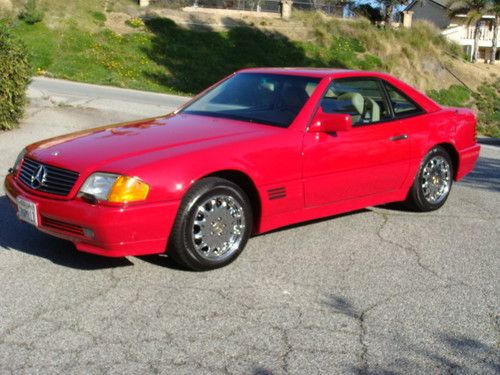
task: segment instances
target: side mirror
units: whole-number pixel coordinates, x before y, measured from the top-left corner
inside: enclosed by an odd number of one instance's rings
[[[324,113],[320,107],[319,107],[309,127],[309,132],[314,132],[331,133],[339,131],[346,131],[352,128],[352,120],[351,115],[347,114],[334,114]]]

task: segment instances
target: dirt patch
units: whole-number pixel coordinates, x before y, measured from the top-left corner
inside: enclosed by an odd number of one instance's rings
[[[492,82],[496,76],[496,78],[500,77],[500,63],[498,62],[494,65],[487,64],[479,62],[477,63],[461,62],[453,61],[450,70],[456,75],[470,88],[474,90],[480,85],[485,82]]]
[[[141,29],[136,29],[126,25],[125,21],[126,21],[132,17],[129,14],[117,12],[109,12],[106,14],[107,18],[105,24],[105,26],[114,32],[118,34],[133,33],[133,32],[144,31]]]
[[[261,30],[266,31],[279,33],[291,39],[299,40],[303,40],[307,39],[309,27],[305,26],[301,22],[287,21],[280,19],[277,14],[271,13],[245,12],[215,12],[193,11],[188,12],[180,10],[164,9],[153,9],[149,14],[170,19],[180,26],[191,29],[214,31],[225,31],[235,27],[239,27],[243,26],[250,27],[255,27]]]
[[[9,0],[0,0],[0,15],[6,13],[11,12],[13,8],[12,2]]]

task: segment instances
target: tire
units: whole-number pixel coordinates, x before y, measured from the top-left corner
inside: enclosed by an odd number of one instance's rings
[[[185,268],[196,271],[202,271],[214,269],[227,265],[237,258],[245,246],[251,234],[253,220],[251,204],[247,196],[239,186],[227,180],[216,177],[208,177],[199,181],[192,186],[183,199],[174,224],[167,249],[167,255],[173,259],[177,264]]]
[[[409,207],[415,211],[424,212],[433,211],[438,209],[444,205],[450,193],[453,181],[454,172],[453,165],[449,154],[444,148],[437,146],[429,151],[422,162],[417,175],[408,195],[406,202]]]

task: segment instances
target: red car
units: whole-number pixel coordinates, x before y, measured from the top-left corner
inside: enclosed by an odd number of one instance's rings
[[[476,141],[476,117],[469,109],[444,108],[400,80],[382,73],[325,69],[256,68],[239,71],[206,90],[179,109],[166,116],[94,129],[51,139],[30,145],[22,151],[5,181],[6,192],[16,207],[19,218],[34,225],[41,231],[72,241],[78,250],[113,257],[161,253],[165,252],[181,265],[194,270],[212,269],[229,263],[239,255],[251,234],[263,233],[282,226],[394,201],[405,201],[418,211],[436,210],[445,203],[454,180],[459,180],[472,170],[481,150]]]

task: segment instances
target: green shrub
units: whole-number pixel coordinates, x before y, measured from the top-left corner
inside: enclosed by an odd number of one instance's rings
[[[478,112],[478,128],[481,133],[487,135],[500,138],[500,79],[493,82],[483,83],[473,95]]]
[[[92,11],[91,14],[95,21],[99,24],[104,24],[107,19],[106,15],[104,13],[97,11]]]
[[[483,134],[494,137],[500,137],[500,78],[495,81],[484,83],[478,87],[477,91],[473,92],[462,86],[457,85],[453,85],[446,89],[429,91],[428,95],[439,103],[443,105],[455,107],[472,107],[477,109],[478,113],[478,131]]]
[[[342,36],[334,36],[332,43],[332,50],[336,52],[354,52],[361,53],[366,51],[362,44],[358,40],[354,38],[350,38]]]
[[[27,0],[24,8],[19,12],[18,18],[24,21],[29,24],[34,24],[42,21],[44,17],[44,11],[39,8],[36,0]]]
[[[31,71],[28,60],[27,53],[24,46],[20,40],[12,35],[8,27],[4,24],[0,23],[0,55],[0,130],[6,130],[11,129],[16,126],[23,114],[26,101],[26,88],[31,76]]]
[[[358,67],[363,70],[376,70],[384,67],[381,59],[376,56],[370,54],[366,54],[363,58],[359,60]]]
[[[459,85],[451,85],[448,89],[436,90],[430,90],[427,94],[433,99],[437,102],[442,105],[453,107],[463,107],[468,106],[471,95],[471,91],[467,88],[463,86]]]

